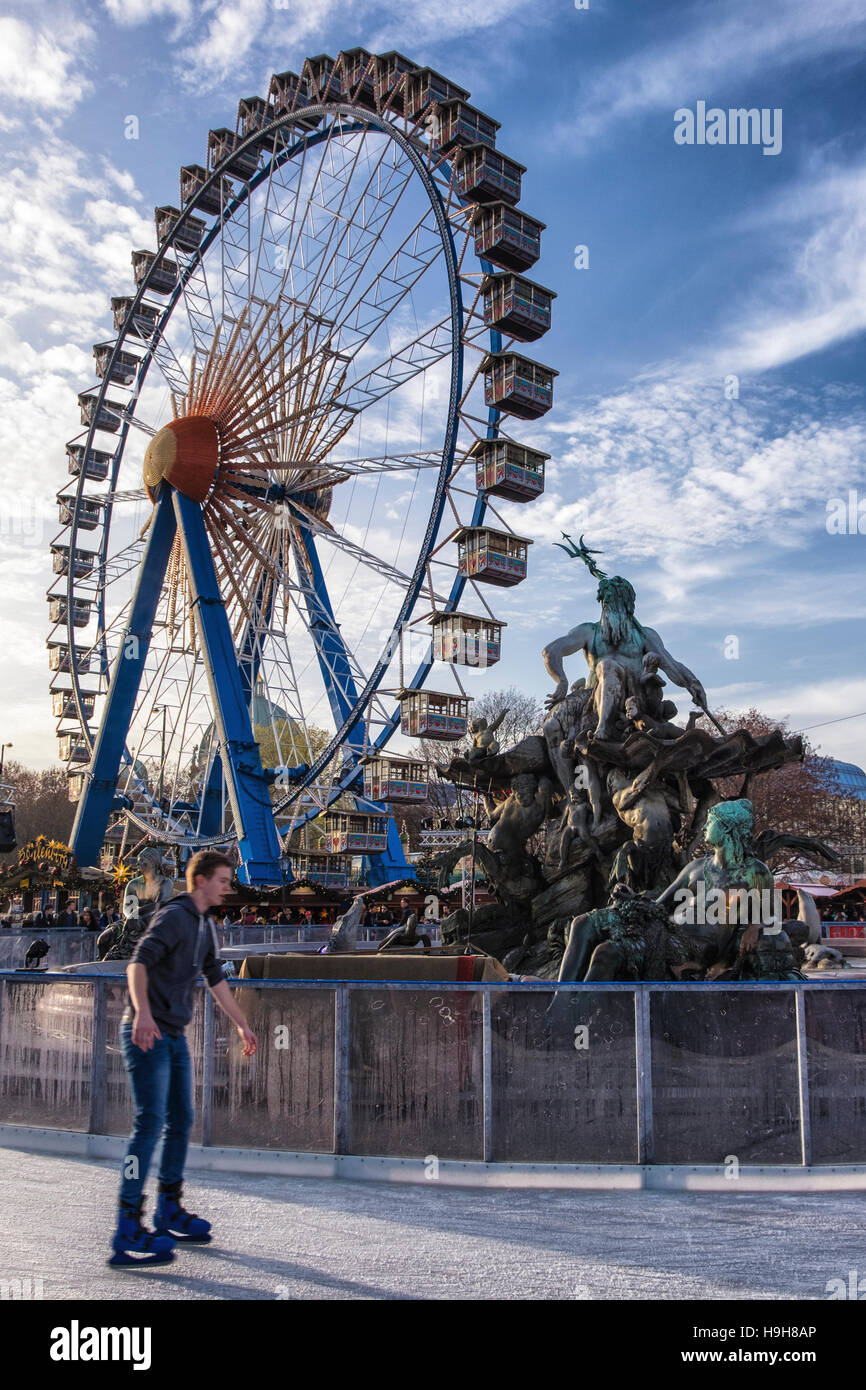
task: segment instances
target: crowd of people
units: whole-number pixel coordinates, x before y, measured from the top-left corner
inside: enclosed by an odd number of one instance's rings
[[[833,922],[861,923],[866,922],[866,907],[848,904],[844,909],[837,909],[831,910],[827,908],[823,909],[819,908],[819,912],[823,921]]]
[[[312,927],[333,925],[339,909],[304,909],[259,904],[237,909],[227,909],[219,923],[225,927],[248,926],[281,926]],[[122,919],[117,907],[100,911],[86,906],[78,912],[70,905],[57,912],[36,910],[25,915],[19,925],[26,931],[72,930],[102,932]],[[391,930],[400,920],[400,914],[387,906],[367,908],[361,926],[367,929]],[[16,924],[11,917],[5,916],[0,919],[0,928],[11,928]]]
[[[340,909],[309,909],[256,907],[252,906],[239,912],[227,911],[221,921],[221,926],[331,926],[339,915]],[[360,924],[365,929],[389,931],[400,922],[403,914],[401,910],[392,910],[389,906],[367,908]]]
[[[252,906],[239,910],[227,910],[221,920],[222,926],[273,926],[277,925],[300,926],[326,925],[332,920],[326,909],[320,909],[315,912],[310,909],[303,910],[290,908],[269,908],[265,906]]]
[[[69,905],[58,912],[36,910],[25,915],[21,924],[24,929],[38,931],[57,930],[101,931],[120,920],[120,913],[115,909],[99,911],[86,907],[79,912]],[[13,925],[12,917],[5,917],[0,920],[0,926],[7,929]]]
[[[312,927],[333,925],[339,909],[303,909],[291,906],[279,907],[263,904],[256,904],[239,909],[227,909],[219,924],[225,927],[248,926],[283,926]],[[120,921],[121,915],[116,907],[100,910],[87,907],[77,911],[70,905],[57,912],[36,910],[25,915],[19,925],[26,931],[73,930],[99,932]],[[818,910],[823,922],[866,923],[866,904],[849,903],[841,907],[832,908],[829,904],[818,902]],[[388,931],[401,921],[400,911],[385,905],[366,909],[361,925],[365,929]],[[0,917],[0,928],[9,929],[18,924],[9,915]],[[422,920],[419,913],[420,925],[433,925]]]

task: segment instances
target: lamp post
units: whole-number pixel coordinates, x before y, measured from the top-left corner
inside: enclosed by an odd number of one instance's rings
[[[7,748],[12,748],[13,746],[12,742],[8,742],[0,744],[0,778],[2,778],[3,768],[4,764],[5,750]]]

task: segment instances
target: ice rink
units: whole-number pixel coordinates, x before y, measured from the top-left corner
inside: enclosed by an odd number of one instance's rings
[[[115,1163],[0,1149],[0,1280],[22,1280],[46,1299],[638,1299],[827,1299],[827,1281],[866,1271],[866,1204],[861,1193],[784,1195],[713,1193],[511,1191],[270,1177],[199,1172],[189,1174],[184,1204],[213,1222],[215,1239],[209,1247],[182,1246],[173,1265],[126,1272],[107,1268],[118,1178]],[[156,1183],[150,1178],[146,1214],[152,1214]]]

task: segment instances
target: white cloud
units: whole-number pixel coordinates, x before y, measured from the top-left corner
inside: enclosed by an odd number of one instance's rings
[[[347,48],[360,41],[373,51],[385,51],[397,46],[412,53],[413,46],[446,43],[472,34],[502,35],[505,24],[513,27],[526,19],[522,0],[501,0],[495,7],[484,0],[469,0],[459,5],[443,0],[412,7],[393,0],[386,4],[360,4],[343,0],[237,0],[206,0],[187,24],[186,34],[194,21],[197,36],[178,51],[175,71],[183,86],[198,91],[209,91],[230,77],[236,81],[267,64],[265,74],[300,64],[304,44],[314,53],[325,41],[325,31],[342,27]],[[111,13],[122,23],[142,22],[161,8],[188,15],[183,0],[105,0]],[[531,15],[535,27],[547,16]],[[331,44],[334,53],[339,45]]]
[[[671,528],[693,574],[695,560],[710,565],[708,577],[714,577],[721,557],[756,543],[787,551],[826,531],[826,499],[862,481],[862,460],[866,447],[866,413],[860,405],[837,416],[818,395],[800,394],[795,413],[774,390],[750,391],[748,402],[724,400],[721,384],[672,377],[664,381],[640,380],[620,392],[582,404],[573,416],[548,425],[548,446],[553,454],[546,493],[529,509],[512,506],[507,514],[515,529],[537,537],[586,531],[590,542],[622,558],[637,559],[669,553]]]
[[[92,83],[81,74],[84,61],[95,37],[95,31],[84,21],[57,14],[39,27],[10,16],[0,18],[0,94],[19,102],[33,105],[44,111],[65,111],[79,102],[92,88]]]
[[[789,689],[782,694],[761,695],[760,709],[772,717],[789,720],[792,728],[805,730],[810,741],[824,754],[863,765],[866,733],[866,717],[848,717],[866,710],[866,677],[837,678],[824,680],[812,680],[801,686]]]
[[[802,138],[797,153],[806,164],[785,189],[717,231],[741,240],[747,235],[763,249],[760,264],[708,335],[711,347],[698,346],[689,356],[701,373],[757,373],[781,366],[850,339],[866,329],[866,166],[861,162],[826,169],[822,152],[804,153]],[[855,61],[866,39],[866,11],[859,0],[761,0],[726,0],[725,6],[694,6],[678,17],[675,33],[639,48],[583,80],[575,106],[555,128],[563,152],[582,154],[598,151],[599,142],[614,137],[623,123],[663,111],[669,113],[672,143],[674,110],[702,98],[715,105],[777,105],[765,97],[768,81],[799,64],[807,66],[813,82],[816,74],[835,72]]]
[[[135,208],[110,198],[113,175],[96,173],[91,158],[41,125],[40,179],[31,178],[28,149],[7,156],[7,171],[0,182],[0,235],[7,254],[0,271],[5,317],[30,344],[62,335],[79,342],[99,331],[104,337],[110,296],[132,288],[130,253],[134,245],[150,245],[153,240],[153,224]]]
[[[133,244],[152,244],[152,222],[127,202],[113,200],[118,172],[100,164],[39,122],[40,179],[31,178],[31,145],[11,151],[0,186],[0,237],[6,253],[0,268],[0,296],[5,310],[0,340],[0,497],[0,586],[4,595],[2,645],[17,656],[5,686],[5,717],[18,754],[28,765],[44,765],[55,740],[48,698],[48,669],[43,639],[48,630],[45,593],[51,582],[49,543],[60,529],[54,495],[69,483],[63,445],[81,432],[76,395],[96,379],[89,344],[112,337],[109,296],[132,289],[130,254]],[[133,186],[128,193],[136,201],[141,197]]]
[[[121,26],[132,26],[148,22],[155,18],[173,17],[182,24],[189,23],[194,13],[192,0],[104,0],[105,6],[111,18]]]
[[[808,172],[765,205],[739,220],[735,232],[776,238],[776,272],[762,275],[759,286],[748,293],[717,337],[719,344],[708,356],[707,369],[745,373],[765,371],[852,338],[866,329],[866,164]]]
[[[295,5],[289,10],[276,10],[268,0],[230,0],[210,8],[205,36],[180,52],[177,74],[185,85],[204,90],[217,85],[232,72],[238,70],[259,36],[268,18],[277,26],[284,18],[289,21],[293,37],[301,37],[310,30],[307,26],[307,16],[317,15],[321,7],[317,3]]]
[[[516,26],[522,20],[529,23],[530,18],[523,0],[502,0],[494,5],[485,0],[463,0],[459,5],[450,0],[433,0],[423,5],[407,6],[401,1],[387,6],[387,19],[368,43],[373,49],[385,51],[396,43],[443,42],[470,34],[493,30],[503,32],[508,25],[512,38],[516,38]],[[531,23],[536,28],[547,20],[556,18],[553,10],[547,17],[540,6],[535,6],[531,15]],[[380,20],[381,8],[371,6],[370,19]]]

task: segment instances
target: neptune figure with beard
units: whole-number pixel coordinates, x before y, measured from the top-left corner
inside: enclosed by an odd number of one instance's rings
[[[546,702],[549,709],[564,699],[569,688],[563,665],[564,658],[582,650],[590,670],[586,686],[596,722],[591,738],[612,740],[621,737],[626,699],[636,698],[642,707],[644,700],[640,677],[644,674],[644,657],[653,654],[662,670],[674,684],[687,690],[695,704],[706,711],[707,701],[703,686],[694,673],[668,653],[657,631],[640,624],[634,616],[635,592],[628,580],[619,576],[601,575],[596,597],[602,605],[601,620],[582,623],[544,648],[543,657],[547,671],[558,683]]]

